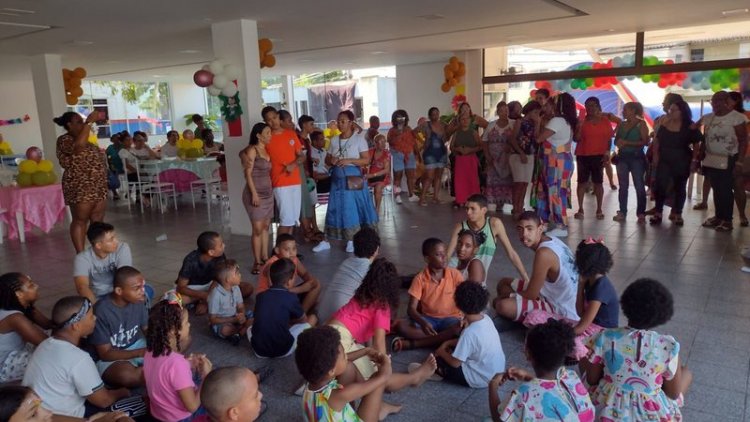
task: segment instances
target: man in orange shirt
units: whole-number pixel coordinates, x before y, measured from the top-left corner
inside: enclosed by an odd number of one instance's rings
[[[262,117],[265,123],[271,128],[272,138],[266,149],[270,157],[271,165],[271,178],[275,202],[279,212],[279,225],[278,234],[292,233],[294,226],[298,224],[301,206],[301,185],[302,181],[299,169],[299,164],[303,156],[301,143],[295,131],[282,128],[277,110],[270,105],[262,109]]]

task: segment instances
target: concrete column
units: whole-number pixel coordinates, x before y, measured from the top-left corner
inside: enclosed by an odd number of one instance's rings
[[[45,157],[54,163],[56,174],[61,175],[62,171],[56,158],[56,138],[65,131],[54,124],[53,118],[62,115],[66,110],[64,85],[62,73],[61,56],[53,54],[43,54],[31,57],[31,66],[37,110],[42,141],[42,147]]]
[[[474,113],[479,115],[483,115],[483,93],[482,78],[483,74],[482,63],[482,50],[467,50],[455,54],[465,63],[466,69],[466,74],[464,77],[464,81],[466,88],[466,96],[468,101],[471,106]]]
[[[283,97],[281,102],[287,104],[283,107],[292,114],[292,119],[295,125],[299,116],[296,107],[294,94],[293,75],[284,75],[282,82],[282,95]]]
[[[237,81],[241,106],[244,112],[241,117],[242,129],[241,136],[230,137],[226,123],[224,127],[224,137],[230,206],[230,230],[232,234],[251,235],[251,226],[249,218],[242,203],[242,192],[246,184],[241,164],[238,155],[241,150],[248,145],[249,135],[254,123],[261,121],[261,78],[259,58],[257,25],[256,21],[243,19],[212,24],[211,28],[214,57],[228,64],[233,64],[240,67],[241,73]]]

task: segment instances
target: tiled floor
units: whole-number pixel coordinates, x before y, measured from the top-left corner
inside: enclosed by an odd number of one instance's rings
[[[607,191],[605,198],[606,220],[593,219],[593,198],[587,198],[587,220],[571,220],[568,244],[573,246],[588,235],[601,236],[614,253],[615,263],[610,276],[619,291],[636,278],[646,276],[658,279],[671,288],[677,304],[673,320],[658,330],[675,336],[682,344],[681,358],[694,371],[695,379],[685,401],[684,415],[686,421],[750,421],[750,404],[747,399],[750,366],[750,275],[741,273],[739,252],[743,242],[750,242],[750,229],[735,228],[732,233],[724,234],[701,228],[700,223],[711,211],[686,211],[684,228],[672,227],[668,221],[659,227],[637,226],[631,211],[630,221],[621,224],[610,221],[618,203],[616,192]],[[239,260],[247,279],[252,261],[249,236],[231,236],[215,217],[213,224],[208,224],[203,206],[194,211],[188,202],[183,201],[178,211],[162,215],[155,211],[129,213],[125,206],[110,207],[106,219],[117,227],[120,238],[131,245],[135,264],[159,290],[165,290],[173,284],[183,256],[193,248],[196,235],[206,229],[222,231],[227,243],[227,255]],[[7,240],[0,248],[0,271],[21,271],[30,274],[42,287],[39,307],[47,313],[58,298],[74,293],[71,271],[74,254],[65,227],[60,226],[48,235],[36,234],[29,236],[26,245]],[[382,254],[394,261],[403,275],[415,272],[423,266],[419,251],[422,240],[429,236],[448,237],[452,223],[459,220],[463,214],[446,205],[423,208],[411,202],[396,207],[393,218],[381,222]],[[205,319],[193,318],[194,341],[192,350],[206,352],[216,365],[238,364],[254,367],[270,365],[275,372],[262,388],[270,407],[263,420],[300,420],[300,399],[290,394],[300,381],[291,358],[275,361],[260,361],[253,356],[246,341],[235,349],[210,337]],[[390,394],[386,400],[404,405],[402,414],[388,419],[394,421],[439,420],[476,421],[489,414],[486,389],[472,390],[440,383],[429,382],[420,388]],[[323,283],[345,256],[342,245],[335,245],[329,253],[313,254],[309,245],[300,245],[300,253],[305,254],[305,264]],[[508,364],[526,366],[522,351],[522,330],[501,334]],[[503,253],[499,251],[490,270],[490,288],[504,275],[515,275]],[[502,216],[514,246],[529,270],[533,254],[518,243],[509,216]],[[409,362],[423,359],[427,351],[412,351],[394,356],[395,368],[403,371]],[[154,239],[162,233],[169,239],[160,243]],[[506,395],[512,384],[502,388]],[[322,209],[318,220],[323,223]],[[631,207],[635,205],[631,191]]]

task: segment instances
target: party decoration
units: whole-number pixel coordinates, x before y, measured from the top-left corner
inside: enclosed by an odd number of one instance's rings
[[[214,79],[214,75],[210,72],[206,70],[201,69],[194,73],[193,78],[195,84],[200,87],[207,87],[212,84]]]
[[[4,139],[2,134],[0,134],[0,156],[9,155],[13,155],[12,147],[11,146],[9,142],[5,140]]]
[[[259,56],[259,60],[261,68],[267,67],[270,68],[275,66],[276,62],[275,56],[270,53],[273,47],[272,41],[267,38],[263,38],[258,40]]]
[[[53,169],[53,165],[52,161],[44,159],[45,160],[42,160],[37,163],[37,167],[38,171],[43,172],[51,172]]]
[[[39,147],[33,146],[29,148],[26,151],[25,155],[27,159],[32,161],[36,163],[39,163],[42,159],[43,154],[42,151]]]
[[[67,69],[62,70],[67,105],[74,105],[78,103],[78,98],[83,95],[83,90],[81,87],[81,81],[87,76],[87,72],[83,67],[78,67],[73,70]]]
[[[238,119],[243,113],[242,109],[240,105],[240,101],[236,86],[232,85],[235,91],[234,95],[222,95],[220,98],[222,102],[221,112],[227,122],[232,122]]]
[[[38,165],[36,161],[30,160],[24,160],[20,162],[18,167],[19,173],[32,174],[38,171]]]
[[[28,173],[19,173],[17,176],[16,180],[17,184],[21,187],[25,187],[32,186],[33,182],[32,178],[32,174]]]
[[[0,120],[0,126],[5,126],[17,124],[21,124],[29,121],[31,117],[27,114],[22,117],[14,118],[12,119]]]
[[[444,80],[440,88],[442,92],[447,93],[453,88],[454,90],[454,95],[451,103],[454,110],[457,110],[460,104],[467,101],[465,94],[466,90],[463,79],[466,74],[466,68],[465,63],[461,61],[458,57],[452,56],[443,68]]]
[[[201,67],[193,76],[194,81],[198,86],[206,88],[209,95],[218,96],[222,103],[222,115],[227,123],[228,136],[241,136],[242,132],[241,120],[237,118],[243,113],[240,104],[237,80],[241,75],[242,71],[241,67],[233,64],[227,64],[223,61],[217,59],[208,64]],[[268,39],[259,40],[259,51],[261,55],[261,62],[265,62],[268,68],[275,65],[275,58],[268,53],[272,47]],[[185,152],[180,156],[188,157],[188,151],[195,148],[182,148]],[[193,151],[190,155],[197,155]]]

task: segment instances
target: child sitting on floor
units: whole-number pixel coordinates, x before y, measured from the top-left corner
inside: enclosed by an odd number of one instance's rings
[[[579,276],[578,290],[576,307],[580,317],[580,321],[572,321],[543,310],[530,311],[523,322],[525,326],[529,327],[546,322],[549,318],[560,319],[573,326],[576,337],[574,350],[570,357],[579,361],[588,355],[589,349],[585,346],[589,339],[606,328],[615,328],[619,326],[619,302],[615,288],[606,275],[613,264],[612,256],[609,250],[602,242],[589,238],[580,242],[575,253],[575,261]]]
[[[533,368],[534,375],[521,368],[510,367],[505,373],[497,373],[489,383],[489,403],[493,421],[500,422],[542,420],[593,422],[595,416],[594,407],[586,389],[575,371],[564,367],[565,358],[572,351],[574,344],[573,328],[564,322],[553,320],[529,329],[526,337],[525,346],[526,357]],[[508,380],[524,382],[512,392],[506,404],[501,404],[497,389]]]
[[[185,357],[181,352],[187,348],[190,342],[190,327],[187,310],[183,309],[180,295],[169,292],[166,298],[157,303],[150,311],[147,335],[147,351],[144,357],[144,375],[150,402],[151,416],[162,421],[181,421],[194,416],[200,407],[199,386],[195,385],[194,372],[203,380],[213,367],[211,363],[203,354],[193,354]]]
[[[236,260],[229,259],[215,264],[215,279],[216,285],[210,292],[208,296],[208,303],[209,323],[214,334],[223,339],[228,339],[232,344],[237,345],[242,335],[245,335],[252,322],[252,311],[247,316],[240,288],[241,276]]]
[[[387,415],[381,409],[382,399],[386,383],[392,372],[390,356],[370,349],[369,357],[377,364],[377,371],[367,381],[351,383],[343,387],[336,379],[347,370],[347,356],[341,343],[339,332],[330,326],[324,326],[307,330],[299,336],[295,359],[298,370],[307,383],[303,395],[303,411],[307,422],[354,421],[376,422],[384,419]],[[362,399],[356,411],[350,404],[361,398]]]
[[[641,278],[629,285],[622,294],[620,304],[628,321],[627,327],[604,330],[594,337],[589,344],[591,352],[588,358],[587,380],[592,387],[592,399],[602,420],[635,421],[655,420],[666,421],[681,420],[681,414],[676,401],[687,389],[692,381],[692,373],[684,366],[679,365],[680,344],[671,336],[650,330],[669,321],[673,314],[673,299],[668,289],[656,280]]]
[[[294,352],[299,334],[317,324],[317,318],[313,315],[306,316],[299,301],[298,296],[290,291],[294,284],[296,275],[294,263],[290,259],[282,258],[270,264],[269,273],[272,284],[271,288],[260,293],[256,298],[255,321],[252,327],[250,341],[255,353],[259,357],[270,358],[290,356]]]
[[[52,322],[33,306],[38,298],[38,285],[27,275],[20,273],[7,273],[0,276],[0,383],[17,381],[22,379],[34,348],[49,336],[42,330],[52,328]]]
[[[297,257],[297,246],[296,241],[291,234],[278,234],[274,249],[274,254],[265,264],[258,279],[257,295],[267,290],[271,287],[269,272],[271,265],[278,260],[282,258],[290,259],[294,264],[296,269],[295,273],[302,281],[301,285],[295,283],[289,291],[295,294],[303,296],[301,300],[302,307],[305,312],[309,314],[317,304],[321,289],[319,281],[312,275],[307,270]]]
[[[472,282],[464,282],[457,287],[455,294],[455,300],[458,307],[463,313],[467,325],[462,331],[459,338],[446,341],[436,351],[438,370],[435,372],[449,382],[473,388],[485,388],[495,373],[505,372],[505,357],[498,332],[491,318],[482,312],[487,306],[489,299],[489,293],[481,284]]]
[[[100,299],[94,306],[94,313],[96,317],[96,326],[93,333],[89,338],[89,343],[95,346],[98,357],[97,368],[104,382],[111,386],[133,388],[144,385],[142,365],[147,343],[143,335],[147,328],[148,311],[144,304],[146,300],[144,277],[138,270],[130,266],[122,266],[115,273],[113,284],[114,291]]]
[[[209,420],[213,422],[253,422],[263,413],[262,393],[259,389],[258,380],[255,374],[247,368],[234,366],[221,368],[212,371],[204,380],[200,395],[201,401],[206,411]]]
[[[460,272],[455,268],[447,267],[446,246],[439,238],[427,238],[422,245],[422,254],[426,263],[426,268],[415,276],[409,289],[409,303],[407,311],[410,320],[398,320],[397,329],[404,338],[396,337],[390,345],[393,352],[415,348],[433,347],[457,336],[460,332],[461,313],[454,300],[454,294],[458,285],[464,281]]]
[[[460,271],[464,280],[479,282],[484,286],[486,282],[486,273],[484,265],[480,259],[476,257],[479,246],[475,233],[468,229],[463,229],[458,233],[456,249],[457,260],[456,269]]]

